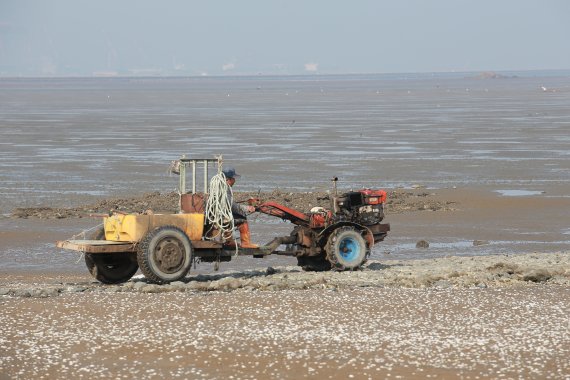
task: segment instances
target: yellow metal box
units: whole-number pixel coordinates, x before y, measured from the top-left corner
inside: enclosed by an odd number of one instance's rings
[[[185,232],[192,241],[201,240],[204,228],[204,214],[200,213],[191,213],[187,214],[159,214],[147,215],[125,214],[116,214],[104,218],[105,239],[111,241],[139,242],[147,232],[161,226],[176,226]]]

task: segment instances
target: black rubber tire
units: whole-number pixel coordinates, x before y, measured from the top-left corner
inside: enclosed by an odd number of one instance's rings
[[[173,226],[162,226],[148,232],[138,245],[137,254],[137,260],[142,273],[152,282],[161,283],[167,283],[184,278],[189,271],[193,262],[193,251],[190,240],[186,234],[180,228]]]
[[[85,263],[90,274],[99,281],[105,284],[116,284],[128,281],[138,270],[138,265],[135,254],[131,252],[119,252],[121,253],[97,254],[85,253]],[[87,236],[87,240],[105,240],[105,232],[103,226],[99,226]]]
[[[316,272],[329,271],[331,268],[331,264],[324,255],[320,256],[303,256],[297,257],[298,266],[299,266],[305,271],[311,271]]]
[[[370,252],[368,245],[360,232],[356,229],[349,226],[336,229],[332,232],[328,238],[326,246],[327,258],[333,269],[340,270],[351,270],[359,268],[366,262]]]
[[[117,253],[96,253],[98,254],[85,253],[85,262],[88,269],[92,276],[99,281],[105,284],[117,284],[127,282],[139,269],[135,254],[131,252],[119,252]]]

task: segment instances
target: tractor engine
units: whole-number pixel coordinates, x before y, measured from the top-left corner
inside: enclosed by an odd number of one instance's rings
[[[382,190],[363,189],[355,192],[349,192],[335,198],[335,211],[338,221],[348,221],[367,226],[378,224],[384,219],[384,203],[386,200],[386,192]]]

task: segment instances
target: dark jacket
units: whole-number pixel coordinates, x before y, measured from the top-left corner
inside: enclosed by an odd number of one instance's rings
[[[234,216],[234,218],[242,219],[246,219],[247,217],[247,207],[244,205],[234,202],[233,197],[233,195],[230,187],[228,187],[228,192],[227,197],[229,202],[231,206],[232,213]]]

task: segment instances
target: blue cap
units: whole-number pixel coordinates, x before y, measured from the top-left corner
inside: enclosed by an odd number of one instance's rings
[[[223,173],[227,179],[235,178],[240,177],[240,175],[236,173],[236,172],[234,168],[227,168],[223,170]]]

